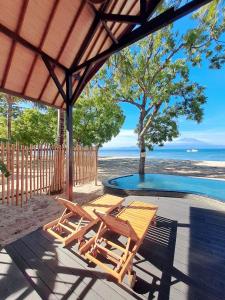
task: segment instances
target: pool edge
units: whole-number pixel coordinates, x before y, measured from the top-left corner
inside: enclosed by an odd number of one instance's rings
[[[135,190],[123,189],[110,184],[110,181],[113,180],[120,178],[128,177],[133,175],[135,174],[129,174],[127,175],[114,177],[102,181],[104,193],[107,193],[120,196],[132,196],[130,195],[139,196],[146,196],[165,197],[169,197],[182,198],[200,200],[202,199],[211,200],[221,203],[225,205],[225,201],[224,201],[220,199],[211,197],[206,194],[182,191],[176,192],[178,191],[163,190],[145,189],[139,190]]]

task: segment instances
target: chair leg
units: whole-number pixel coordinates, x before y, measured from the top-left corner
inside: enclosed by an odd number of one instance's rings
[[[133,269],[133,268],[132,264],[131,264],[128,269],[128,279],[129,285],[131,288],[132,289],[134,288],[136,281],[136,273]]]

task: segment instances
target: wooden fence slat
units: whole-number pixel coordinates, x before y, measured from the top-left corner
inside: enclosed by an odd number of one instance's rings
[[[7,170],[10,170],[10,155],[9,151],[10,151],[9,147],[9,143],[7,143],[6,150],[7,151],[6,158],[7,159],[6,162],[7,160],[6,167],[7,165]],[[7,205],[9,205],[10,195],[10,177],[11,176],[7,177]]]
[[[19,164],[19,154],[20,148],[19,150],[19,145],[17,142],[16,147],[16,205],[20,204],[19,203],[19,169],[20,171]]]
[[[51,191],[51,160],[52,162],[51,157],[51,145],[49,145],[49,160],[48,164],[49,172],[48,170],[49,174],[48,172],[49,176],[48,188],[48,192],[50,195]]]
[[[4,204],[5,200],[5,177],[2,173],[2,204]],[[3,143],[1,143],[1,154],[2,162],[5,163],[5,148]]]
[[[27,203],[28,199],[28,148],[29,147],[25,146],[25,171],[26,169],[25,174],[26,177],[25,178],[25,188],[26,200]]]
[[[42,145],[42,152],[41,150],[42,154],[42,193],[44,193],[45,189],[44,181],[44,177],[45,173],[44,174],[45,164],[45,147],[46,146]]]
[[[36,190],[37,192],[36,187],[36,146],[34,146],[33,148],[32,146],[33,156],[33,186],[34,194],[36,194]]]
[[[32,168],[32,150],[33,150],[31,145],[29,149],[30,153],[29,160],[30,171],[29,175],[30,173],[30,183],[29,181],[30,185],[30,189],[29,187],[30,191],[29,191],[30,193],[30,199],[32,196],[32,183],[33,179]]]
[[[49,145],[47,145],[47,157],[46,172],[46,181],[47,195],[49,192],[49,184],[50,180],[48,179],[50,179],[50,175],[49,162]]]
[[[6,179],[2,173],[0,178],[1,203],[13,204],[21,206],[31,198],[33,194],[40,194],[44,192],[49,193],[56,193],[62,190],[65,186],[65,158],[66,148],[62,145],[49,145],[25,146],[17,143],[14,145],[0,143],[0,158],[6,165],[11,174],[9,178]],[[91,147],[81,147],[80,145],[76,145],[73,149],[73,155],[74,161],[73,172],[74,176],[73,185],[76,185],[89,182],[95,180],[95,184],[97,184],[97,148]]]
[[[40,169],[40,195],[43,191],[43,187],[42,174],[42,146],[40,145],[39,151],[39,155]]]
[[[45,146],[45,191],[47,195],[48,192],[48,149],[46,144]]]
[[[24,145],[22,145],[21,160],[21,181],[20,179],[21,185],[21,202],[20,204],[22,208],[23,201],[24,185]]]
[[[14,146],[12,143],[11,148],[11,204],[14,204]]]

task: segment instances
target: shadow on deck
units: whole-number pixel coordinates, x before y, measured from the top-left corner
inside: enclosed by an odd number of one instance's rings
[[[224,233],[225,225],[225,213],[194,207],[190,207],[190,223],[182,223],[158,216],[157,227],[151,227],[135,260],[134,267],[138,277],[134,290],[129,289],[126,279],[123,285],[119,285],[107,280],[106,274],[97,267],[90,267],[85,260],[78,256],[75,244],[68,248],[63,248],[61,244],[40,229],[18,240],[1,250],[0,294],[2,299],[26,299],[76,299],[105,299],[109,298],[116,299],[157,299],[220,300],[224,299],[225,255],[224,247],[225,243]],[[187,228],[189,232],[188,236],[182,231],[177,235],[178,230]]]
[[[142,299],[144,298],[153,299],[156,291],[160,295],[161,292],[169,298],[169,289],[171,280],[170,276],[164,274],[163,269],[173,265],[173,256],[175,248],[176,232],[176,222],[164,218],[158,217],[158,226],[150,229],[134,263],[134,268],[139,276],[134,290],[131,290],[127,284],[119,285],[109,281],[103,271],[96,267],[90,268],[85,260],[82,259],[77,253],[75,244],[68,248],[64,248],[55,240],[40,229],[7,246],[5,249],[7,253],[12,259],[23,274],[26,279],[21,285],[14,285],[8,286],[9,280],[15,272],[15,265],[8,265],[7,274],[1,278],[0,282],[2,299],[14,294],[18,294],[21,288],[20,299],[24,299],[32,290],[31,286],[43,300],[51,298],[59,299],[85,299],[99,299],[109,297],[116,299]],[[26,290],[26,281],[29,285]],[[157,265],[158,258],[161,262]],[[156,256],[160,253],[160,257]],[[156,262],[156,267],[153,266]]]

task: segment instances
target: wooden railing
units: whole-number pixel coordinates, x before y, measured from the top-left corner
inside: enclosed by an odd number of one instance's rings
[[[10,173],[10,176],[6,178],[2,173],[0,176],[0,203],[12,204],[21,206],[25,202],[34,194],[39,194],[46,193],[50,194],[62,192],[65,188],[66,147],[62,146],[39,145],[35,146],[25,146],[17,144],[6,144],[0,143],[0,159],[7,167]],[[73,150],[74,156],[74,183],[73,181],[74,186],[96,180],[97,176],[97,152],[96,148],[92,148],[76,146]]]

